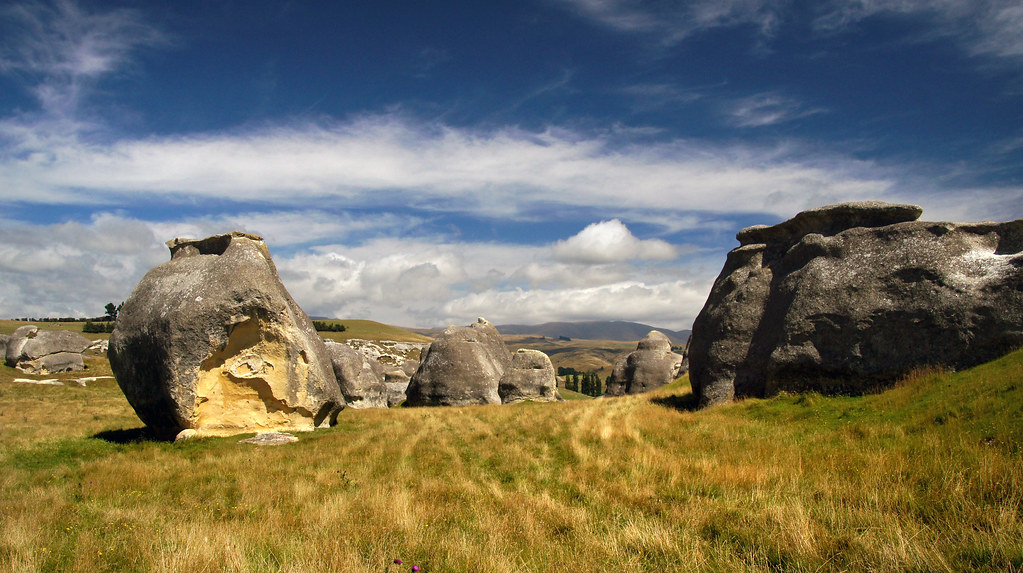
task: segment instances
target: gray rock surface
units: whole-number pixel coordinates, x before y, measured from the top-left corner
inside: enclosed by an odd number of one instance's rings
[[[500,380],[498,390],[502,403],[511,404],[526,401],[551,402],[558,401],[557,382],[555,370],[548,356],[541,351],[529,349],[519,349],[512,356],[511,364]]]
[[[8,343],[10,339],[10,335],[0,334],[0,357],[3,357],[6,364],[6,351]]]
[[[7,365],[30,374],[48,374],[60,372],[85,370],[82,352],[92,343],[89,339],[78,333],[65,330],[43,330],[31,324],[17,328],[10,337],[6,346],[5,356]]]
[[[869,202],[835,205],[807,211],[779,225],[746,229],[737,234],[741,246],[731,251],[705,305],[694,324],[690,347],[690,377],[701,406],[741,397],[771,395],[778,392],[811,390],[827,393],[859,393],[889,385],[914,368],[924,366],[963,368],[989,361],[1023,344],[1023,220],[1001,223],[960,223],[916,221],[922,210],[917,206]]]
[[[239,440],[238,443],[250,444],[262,446],[271,446],[282,445],[299,441],[298,437],[286,432],[261,432],[250,438]]]
[[[171,438],[183,429],[194,429],[203,435],[227,435],[255,431],[305,431],[331,423],[344,404],[326,348],[309,319],[283,287],[266,246],[260,237],[235,232],[199,240],[176,239],[168,242],[172,260],[150,270],[125,301],[110,339],[108,355],[116,380],[140,418],[156,431]]]
[[[684,364],[684,357],[680,354],[673,352],[670,339],[661,332],[653,330],[637,343],[637,349],[617,361],[605,391],[606,396],[618,396],[643,393],[659,388],[673,381],[678,375]]]
[[[406,391],[410,381],[410,375],[403,370],[389,370],[384,373],[384,384],[386,391],[387,403],[388,407],[394,407],[403,403],[407,399]]]
[[[449,326],[425,351],[419,367],[411,379],[406,392],[406,406],[457,406],[501,403],[498,387],[502,377],[511,364],[511,357],[497,329],[481,317],[474,323],[466,327]]]
[[[327,341],[326,345],[329,353],[335,377],[348,406],[355,408],[388,408],[387,389],[384,383],[384,368],[379,362],[370,359],[361,352],[344,343]]]

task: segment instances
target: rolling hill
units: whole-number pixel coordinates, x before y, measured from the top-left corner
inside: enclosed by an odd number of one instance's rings
[[[641,339],[652,330],[658,330],[670,338],[675,345],[684,345],[688,339],[691,330],[674,331],[662,328],[658,328],[644,324],[624,321],[588,321],[586,322],[552,322],[536,325],[497,325],[498,330],[505,335],[533,335],[557,338],[562,336],[574,339],[623,341],[637,341]]]

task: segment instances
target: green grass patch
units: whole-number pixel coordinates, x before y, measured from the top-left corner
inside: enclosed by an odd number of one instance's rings
[[[343,319],[345,320],[327,320],[319,321],[328,324],[343,324],[346,330],[342,332],[336,332],[320,331],[319,335],[330,340],[341,341],[352,339],[379,340],[391,340],[401,342],[432,342],[431,338],[397,327],[369,320]]]

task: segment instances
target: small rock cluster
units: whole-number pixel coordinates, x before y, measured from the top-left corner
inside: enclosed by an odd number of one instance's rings
[[[507,349],[497,329],[482,317],[467,327],[449,326],[424,352],[419,368],[412,377],[407,389],[406,406],[457,406],[510,403],[525,401],[555,401],[561,398],[556,391],[556,375],[548,357],[540,351],[518,351],[513,357]]]

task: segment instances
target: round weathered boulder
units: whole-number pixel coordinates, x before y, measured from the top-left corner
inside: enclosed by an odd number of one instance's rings
[[[281,283],[267,248],[261,237],[235,232],[199,240],[176,239],[169,242],[172,260],[149,271],[123,304],[110,340],[108,355],[117,382],[140,418],[157,432],[172,437],[184,429],[194,429],[203,435],[227,435],[255,431],[305,431],[332,423],[344,403],[326,348],[307,317]]]
[[[684,357],[672,351],[672,344],[669,338],[661,332],[653,330],[637,343],[637,349],[622,358],[616,363],[604,395],[613,396],[644,393],[661,387],[673,381],[678,375],[684,363]]]
[[[510,404],[526,401],[548,402],[557,401],[559,397],[557,390],[557,382],[555,370],[548,356],[541,351],[529,349],[519,349],[513,354],[510,367],[504,374],[500,381],[498,391],[503,403]]]
[[[89,339],[76,332],[64,330],[44,330],[32,325],[26,325],[15,330],[8,340],[5,351],[5,357],[7,365],[18,369],[25,373],[45,375],[58,372],[77,371],[85,369],[82,353],[92,343]]]
[[[854,394],[888,386],[913,369],[922,366],[961,368],[983,363],[1023,344],[1023,220],[1001,223],[941,223],[918,221],[920,207],[875,203],[829,206],[802,213],[778,225],[739,232],[741,246],[731,251],[694,326],[690,344],[690,379],[700,404],[707,405],[747,396],[768,396],[783,390]]]
[[[419,367],[411,379],[406,392],[406,406],[457,406],[501,403],[498,387],[502,377],[511,364],[511,357],[497,329],[481,317],[474,323],[466,327],[449,326],[425,351]]]
[[[355,408],[388,408],[387,389],[383,382],[384,374],[382,365],[375,360],[371,360],[361,352],[343,343],[326,341],[335,377],[348,406]]]

